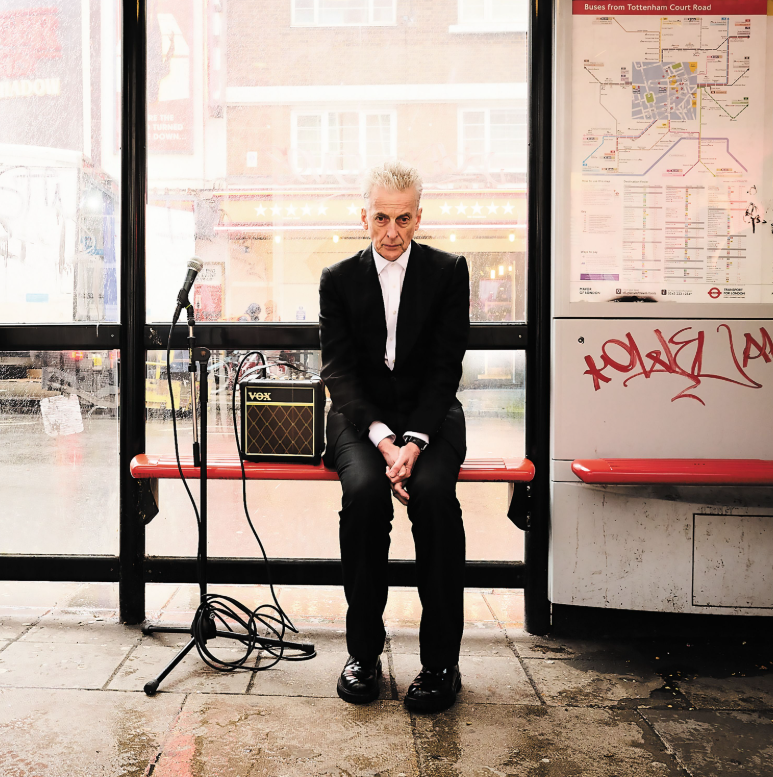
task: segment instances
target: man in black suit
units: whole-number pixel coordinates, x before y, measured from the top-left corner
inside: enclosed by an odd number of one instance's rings
[[[333,400],[327,423],[326,462],[338,470],[343,490],[340,518],[340,541],[345,593],[347,598],[347,645],[350,656],[338,682],[338,695],[352,703],[370,702],[379,696],[380,655],[385,641],[383,614],[387,599],[387,565],[392,516],[392,495],[407,506],[415,543],[418,589],[423,609],[420,628],[421,670],[404,699],[410,709],[433,712],[451,706],[461,685],[458,662],[463,625],[463,578],[465,558],[465,539],[460,505],[456,497],[456,480],[466,452],[465,416],[456,397],[469,330],[469,279],[466,259],[411,241],[421,219],[421,179],[417,171],[397,161],[369,171],[361,219],[373,242],[360,253],[323,270],[320,285],[320,330],[323,378]]]

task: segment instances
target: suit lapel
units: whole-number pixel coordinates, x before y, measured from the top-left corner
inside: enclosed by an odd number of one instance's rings
[[[359,263],[359,271],[356,285],[353,291],[356,300],[355,305],[359,313],[355,319],[366,334],[371,347],[376,348],[382,361],[386,346],[387,331],[383,297],[371,245],[362,252]]]
[[[421,330],[432,301],[434,285],[431,281],[433,273],[425,261],[423,247],[413,241],[402,290],[398,314],[395,368],[397,369],[407,357],[413,348]]]

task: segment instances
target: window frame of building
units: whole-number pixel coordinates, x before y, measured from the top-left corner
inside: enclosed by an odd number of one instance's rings
[[[351,109],[344,107],[333,109],[325,108],[294,109],[291,114],[291,157],[295,170],[301,174],[359,174],[370,165],[367,152],[367,116],[390,116],[390,126],[389,151],[386,158],[395,158],[397,154],[397,111],[392,108]],[[330,126],[330,115],[357,114],[358,120],[358,150],[359,162],[357,167],[338,168],[327,165],[327,160],[339,156],[331,149]],[[303,166],[299,144],[299,133],[298,118],[313,116],[320,117],[320,128],[321,162],[319,166]]]
[[[528,142],[527,138],[528,114],[528,108],[525,104],[521,105],[512,103],[495,106],[472,106],[466,105],[458,108],[458,168],[471,172],[479,172],[483,171],[526,174],[528,162]],[[490,159],[493,153],[492,149],[491,114],[498,111],[510,111],[521,112],[524,117],[524,122],[516,122],[513,126],[517,128],[523,128],[523,164],[519,166],[493,167],[487,167],[485,160]],[[465,114],[484,113],[483,153],[483,163],[479,165],[470,164],[466,151],[465,124]]]
[[[312,4],[313,21],[298,21],[299,11],[297,7],[301,0],[292,0],[291,7],[291,26],[300,28],[313,27],[352,27],[375,26],[396,26],[397,22],[396,5],[396,0],[391,0],[391,21],[374,21],[376,0],[362,0],[367,6],[368,21],[355,22],[337,22],[320,21],[320,7],[326,0],[307,0]]]

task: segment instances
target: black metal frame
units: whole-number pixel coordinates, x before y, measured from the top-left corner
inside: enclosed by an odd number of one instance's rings
[[[42,580],[120,581],[120,612],[123,622],[138,623],[145,619],[145,582],[195,582],[196,559],[145,557],[145,528],[141,518],[142,494],[128,467],[132,457],[145,451],[145,351],[165,348],[170,325],[145,323],[145,210],[147,186],[146,117],[146,0],[122,3],[122,83],[121,324],[0,325],[0,342],[5,350],[121,349],[120,474],[120,530],[119,557],[0,555],[0,579]],[[526,630],[544,634],[550,627],[550,604],[547,597],[547,569],[550,504],[549,494],[550,276],[552,89],[552,58],[554,23],[554,0],[532,0],[529,37],[530,70],[527,323],[472,324],[469,349],[526,350],[526,453],[536,466],[536,477],[530,491],[531,517],[525,537],[525,562],[467,562],[467,586],[494,587],[526,587]],[[240,349],[257,347],[318,349],[318,324],[253,324],[203,323],[197,326],[198,343],[209,348]],[[281,559],[272,561],[272,576],[276,583],[340,584],[340,562],[329,559]],[[211,583],[264,582],[266,573],[251,559],[214,558],[210,562]],[[394,561],[388,566],[391,585],[415,585],[414,562]],[[182,327],[173,335],[173,347],[185,348],[185,332]]]

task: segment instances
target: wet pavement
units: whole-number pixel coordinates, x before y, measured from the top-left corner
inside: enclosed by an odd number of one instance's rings
[[[319,656],[308,662],[285,662],[265,672],[220,673],[207,668],[195,652],[187,657],[151,699],[141,689],[184,643],[185,635],[143,636],[139,628],[121,625],[117,618],[117,586],[109,584],[0,582],[0,773],[3,777],[104,776],[202,777],[387,776],[535,777],[688,775],[698,777],[773,774],[773,647],[721,635],[722,642],[701,644],[534,637],[523,630],[521,591],[469,590],[466,595],[466,626],[460,664],[464,686],[454,709],[434,715],[410,714],[402,704],[403,695],[418,669],[418,597],[413,589],[393,589],[386,614],[388,637],[380,701],[361,707],[346,704],[336,697],[335,682],[346,657],[343,620],[345,605],[340,587],[280,587],[279,600],[301,631],[298,640],[314,642]],[[155,621],[187,625],[198,600],[195,586],[150,585],[147,591],[148,616]],[[212,587],[253,607],[270,600],[264,587]]]

